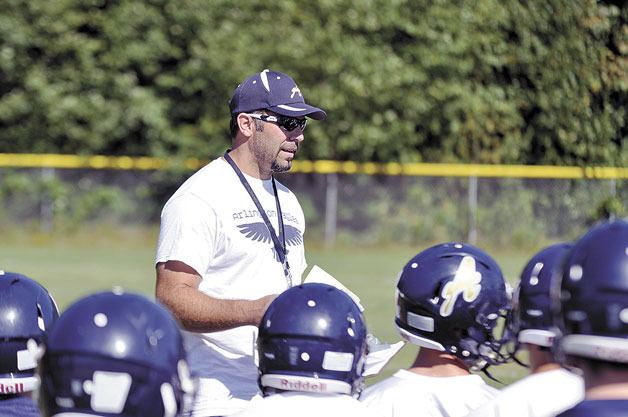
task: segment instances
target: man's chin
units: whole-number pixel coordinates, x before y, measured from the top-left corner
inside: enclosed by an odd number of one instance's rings
[[[284,172],[290,171],[290,168],[292,168],[292,158],[289,159],[285,159],[278,157],[273,163],[271,167],[270,168],[271,171],[277,174]]]
[[[282,161],[281,163],[277,162],[273,163],[271,170],[274,173],[281,173],[289,171],[291,168],[292,162],[290,161]]]

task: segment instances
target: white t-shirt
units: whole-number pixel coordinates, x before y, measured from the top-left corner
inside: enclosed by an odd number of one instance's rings
[[[251,401],[247,409],[235,415],[235,417],[331,417],[337,416],[348,417],[381,417],[356,399],[348,395],[340,394],[307,393],[303,392],[285,392],[261,398],[257,398]]]
[[[467,415],[469,411],[479,407],[494,397],[500,391],[488,385],[479,375],[470,375],[450,377],[434,377],[424,376],[405,370],[399,370],[392,376],[366,389],[362,394],[360,398],[366,405],[385,417],[462,417]]]
[[[492,400],[470,413],[468,417],[549,417],[554,416],[572,407],[584,399],[584,384],[581,377],[563,369],[557,369],[536,374],[531,374],[506,387]]]
[[[203,277],[198,290],[213,297],[223,299],[257,299],[270,294],[279,294],[288,288],[288,283],[269,232],[252,199],[229,164],[220,158],[213,161],[190,177],[167,202],[162,212],[160,233],[157,248],[156,263],[174,260],[184,262]],[[202,334],[184,332],[191,371],[200,378],[199,391],[194,407],[193,416],[229,415],[246,407],[250,399],[258,393],[256,360],[254,347],[257,334],[257,326],[243,326],[229,330]],[[294,285],[300,284],[302,275],[307,265],[304,256],[303,235],[305,228],[303,211],[296,198],[284,185],[276,183],[284,224],[289,263]],[[265,210],[276,234],[279,230],[276,204],[271,180],[262,180],[244,175]]]

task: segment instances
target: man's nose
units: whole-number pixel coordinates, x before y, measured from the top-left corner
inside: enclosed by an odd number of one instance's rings
[[[289,140],[294,141],[298,143],[302,142],[304,139],[304,134],[302,130],[297,128],[293,131],[289,133],[288,138]]]

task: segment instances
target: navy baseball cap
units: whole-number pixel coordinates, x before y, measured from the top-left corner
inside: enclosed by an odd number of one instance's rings
[[[230,110],[232,114],[244,113],[256,110],[266,109],[283,116],[296,117],[306,116],[318,120],[326,119],[326,113],[321,109],[305,103],[303,96],[295,81],[289,75],[266,69],[249,77],[236,88],[229,103]]]

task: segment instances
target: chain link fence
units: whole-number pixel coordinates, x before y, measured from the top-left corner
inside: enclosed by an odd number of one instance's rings
[[[626,179],[542,179],[479,177],[413,176],[373,174],[302,173],[279,174],[277,178],[296,193],[304,209],[307,225],[306,240],[330,246],[345,245],[415,244],[432,241],[460,240],[494,247],[535,245],[540,242],[572,239],[597,220],[611,216],[626,217],[628,187]],[[18,226],[38,229],[44,232],[75,230],[89,224],[135,225],[156,226],[162,206],[176,189],[193,171],[126,170],[108,169],[0,168],[0,229]]]

